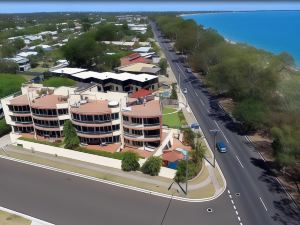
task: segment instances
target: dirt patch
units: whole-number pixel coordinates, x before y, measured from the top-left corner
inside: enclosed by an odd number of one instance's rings
[[[235,104],[231,98],[223,98],[219,100],[219,103],[220,105],[227,113],[232,114],[235,106]]]

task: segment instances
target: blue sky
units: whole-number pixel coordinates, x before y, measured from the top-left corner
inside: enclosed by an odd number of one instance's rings
[[[289,2],[271,1],[267,2],[257,1],[256,2],[240,1],[229,2],[225,1],[173,1],[107,1],[62,1],[25,1],[0,1],[0,13],[19,13],[42,12],[53,12],[66,11],[70,12],[75,11],[100,11],[111,12],[122,11],[120,12],[129,11],[198,11],[202,10],[206,11],[211,10],[288,10],[300,10],[300,2],[293,1]]]

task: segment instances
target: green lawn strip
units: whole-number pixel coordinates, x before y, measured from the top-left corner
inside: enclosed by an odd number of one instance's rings
[[[44,80],[43,83],[44,86],[52,87],[69,86],[74,86],[76,82],[74,80],[64,77],[51,77],[51,78]]]
[[[190,181],[189,180],[188,184],[196,184],[204,181],[209,177],[209,173],[207,168],[208,167],[204,166],[201,172],[201,174],[194,178]]]
[[[25,137],[20,137],[17,139],[22,140],[32,142],[40,144],[43,144],[52,146],[57,147],[61,147],[62,145],[61,141],[60,143],[54,142],[45,141],[39,140],[34,139]]]
[[[4,136],[4,135],[9,133],[11,131],[11,127],[10,126],[6,124],[6,122],[4,118],[0,119],[0,137]]]
[[[6,212],[2,211],[0,211],[0,224],[3,225],[30,225],[31,223],[31,221],[20,216]]]
[[[78,147],[75,151],[77,151],[85,153],[93,154],[95,155],[107,157],[121,160],[123,159],[123,153],[119,152],[114,152],[114,153],[102,151],[100,150],[95,150],[87,149],[82,147]]]
[[[186,125],[187,123],[183,114],[182,111],[176,112],[178,113],[173,113],[172,112],[178,111],[177,110],[177,109],[166,107],[164,108],[163,109],[163,125],[165,125],[172,128],[179,128],[183,125]],[[172,114],[167,114],[171,112]],[[165,115],[166,114],[168,115]]]
[[[21,85],[26,82],[26,79],[24,77],[17,74],[14,74],[0,73],[0,98],[10,95],[16,92],[20,91]]]
[[[30,72],[40,72],[41,73],[46,72],[50,69],[49,68],[38,67],[30,69]]]

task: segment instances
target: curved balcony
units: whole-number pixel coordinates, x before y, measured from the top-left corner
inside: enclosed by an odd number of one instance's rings
[[[33,120],[34,119],[41,120],[54,121],[58,121],[58,117],[56,116],[48,117],[44,116],[40,116],[33,114],[32,115]]]
[[[77,135],[80,137],[87,138],[99,138],[112,137],[112,132],[106,133],[99,133],[83,132],[77,131]]]
[[[88,121],[84,121],[76,120],[72,119],[72,122],[74,125],[83,126],[89,127],[102,126],[100,127],[105,126],[111,126],[111,121],[107,121],[99,123],[95,123]]]
[[[160,141],[160,135],[150,135],[152,136],[148,135],[147,136],[143,135],[140,135],[130,134],[126,132],[124,132],[124,138],[129,139],[127,140],[140,141]]]
[[[159,129],[161,128],[160,124],[147,125],[143,124],[145,125],[141,124],[136,124],[125,121],[123,121],[123,126],[130,129],[143,130],[152,130]]]
[[[60,131],[60,127],[50,127],[42,125],[34,124],[34,127],[39,130],[44,131]]]

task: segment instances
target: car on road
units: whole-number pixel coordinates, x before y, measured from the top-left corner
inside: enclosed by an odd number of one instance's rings
[[[183,88],[182,91],[185,95],[187,92],[187,88]]]
[[[186,72],[188,73],[192,73],[192,72],[191,68],[186,68]]]
[[[216,145],[218,151],[222,153],[226,153],[227,152],[227,148],[225,144],[223,143],[225,142],[219,141],[221,142],[217,142]]]

